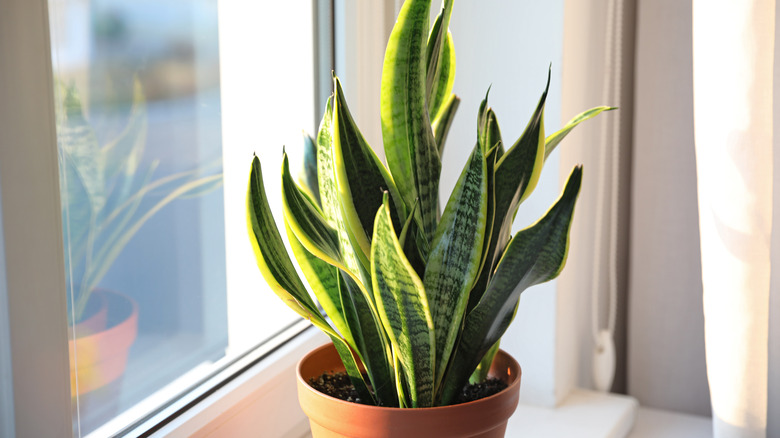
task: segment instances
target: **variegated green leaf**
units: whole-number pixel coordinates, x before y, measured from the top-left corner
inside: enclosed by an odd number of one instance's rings
[[[320,329],[329,336],[341,358],[349,377],[360,396],[367,400],[374,400],[360,372],[357,362],[345,340],[338,335],[321,315],[308,294],[288,256],[270,209],[264,187],[259,159],[255,155],[252,164],[247,195],[247,222],[250,239],[259,269],[271,289],[294,311]]]
[[[469,378],[469,384],[475,384],[483,382],[487,379],[489,371],[496,354],[500,347],[500,340],[493,345],[483,357],[477,367]]]
[[[487,143],[487,125],[489,108],[488,103],[488,96],[493,85],[489,86],[484,99],[481,102],[478,111],[477,117],[478,139],[478,143],[483,150],[483,153],[487,154],[489,147]]]
[[[333,137],[334,133],[333,120],[333,95],[328,100],[323,118],[320,125],[317,138],[317,152],[318,182],[320,193],[323,216],[331,227],[337,231],[341,260],[346,268],[359,282],[362,288],[368,290],[370,286],[370,277],[366,274],[368,270],[367,258],[363,257],[362,262],[358,255],[364,255],[359,249],[359,245],[353,242],[348,231],[341,204],[335,162],[335,157]]]
[[[534,189],[539,179],[544,161],[544,143],[545,145],[543,113],[550,82],[551,72],[548,71],[547,84],[531,119],[520,137],[513,145],[500,159],[496,167],[496,188],[497,206],[510,205],[514,202],[515,194],[519,195],[518,202],[524,200]],[[510,208],[511,212],[514,217],[514,209]]]
[[[333,96],[330,96],[327,101],[323,118],[320,124],[316,140],[317,144],[317,164],[318,190],[320,194],[321,202],[321,207],[324,217],[333,228],[338,229],[338,221],[340,217],[340,210],[338,198],[338,190],[333,161],[333,125],[332,121],[333,115],[333,106],[332,104]]]
[[[492,108],[489,108],[487,114],[487,125],[485,131],[486,132],[485,139],[486,151],[498,145],[497,154],[497,160],[500,160],[504,153],[502,137],[496,115]]]
[[[356,348],[352,333],[345,319],[339,291],[339,269],[316,257],[303,246],[287,224],[285,226],[289,243],[297,262],[317,300],[338,331],[351,347]]]
[[[563,128],[547,137],[545,141],[545,151],[544,158],[546,159],[563,139],[570,132],[579,124],[582,122],[592,118],[605,111],[609,111],[617,109],[616,107],[600,106],[588,110],[579,114],[570,120]]]
[[[344,314],[343,315],[354,334],[355,344],[354,348],[366,368],[377,401],[380,406],[393,407],[398,407],[398,396],[395,391],[395,376],[390,364],[392,360],[392,354],[389,341],[386,337],[379,316],[373,313],[369,304],[359,287],[350,276],[342,271],[339,277],[338,289]]]
[[[550,81],[549,71],[547,85],[533,114],[526,128],[515,144],[504,153],[495,166],[495,206],[494,221],[491,238],[491,245],[495,250],[491,256],[490,267],[494,270],[498,258],[507,243],[512,223],[518,206],[531,192],[537,183],[544,163],[544,135],[543,112]],[[487,127],[483,135],[487,142]]]
[[[482,248],[482,254],[478,277],[473,286],[469,294],[469,301],[467,309],[469,311],[474,307],[481,297],[486,288],[492,272],[493,255],[496,251],[497,242],[493,238],[493,230],[497,225],[495,221],[495,176],[494,171],[501,145],[496,145],[488,151],[486,158],[487,173],[487,191],[486,195],[487,201],[485,235]]]
[[[436,232],[426,268],[423,283],[431,309],[436,335],[436,383],[440,382],[447,365],[458,334],[469,298],[469,292],[477,276],[480,266],[487,212],[487,182],[486,163],[480,147],[476,145],[468,163],[464,168],[448,202]]]
[[[409,401],[412,407],[427,407],[433,405],[434,379],[435,337],[433,323],[423,283],[406,258],[401,247],[392,224],[387,200],[377,212],[371,250],[371,271],[375,298],[382,323],[402,366],[405,378],[409,385]]]
[[[382,203],[383,192],[389,190],[395,226],[400,226],[400,221],[404,216],[404,204],[390,175],[360,132],[349,111],[339,79],[334,77],[334,89],[332,122],[333,126],[333,161],[338,190],[338,198],[343,216],[349,233],[363,253],[363,259],[367,262],[370,249],[370,238],[373,231],[373,223],[377,209]]]
[[[369,276],[366,270],[358,263],[355,271],[351,270],[345,262],[341,248],[353,249],[353,243],[345,244],[339,240],[339,233],[328,224],[321,212],[314,203],[293,181],[290,172],[286,153],[283,158],[282,175],[282,194],[284,218],[286,223],[304,248],[320,259],[329,264],[345,271],[355,280],[369,301],[373,296],[365,285],[370,284]]]
[[[453,0],[444,0],[439,14],[433,24],[428,40],[426,52],[427,56],[426,83],[427,97],[429,116],[434,119],[439,112],[446,98],[451,94],[454,82],[455,72],[455,52],[451,34],[449,30],[449,24],[452,12]]]
[[[442,403],[450,403],[487,352],[501,337],[510,323],[520,295],[526,288],[555,278],[563,268],[568,251],[570,225],[581,183],[582,169],[578,166],[573,170],[559,199],[539,221],[516,234],[508,246],[498,265],[495,275],[478,304],[466,316],[462,334],[452,365],[448,371],[444,385]]]
[[[442,157],[448,133],[460,102],[460,98],[454,94],[451,94],[449,98],[442,107],[442,109],[434,120],[432,124],[439,154],[440,157]]]
[[[426,103],[426,46],[430,0],[407,0],[403,5],[396,23],[391,33],[385,55],[381,85],[381,122],[387,163],[394,180],[406,205],[411,207],[418,198],[420,204],[418,220],[426,240],[430,242],[435,231],[438,213],[438,187],[441,165]]]
[[[326,221],[321,212],[311,199],[300,190],[293,180],[289,167],[289,161],[286,152],[283,156],[282,177],[282,197],[285,222],[305,248],[315,256],[337,267],[342,266],[337,233]]]

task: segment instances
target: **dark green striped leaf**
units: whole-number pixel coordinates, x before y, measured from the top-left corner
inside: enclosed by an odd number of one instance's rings
[[[489,110],[488,101],[489,93],[493,85],[489,86],[484,99],[481,102],[478,111],[477,119],[478,137],[478,143],[486,155],[489,148],[487,141],[487,130],[488,114]]]
[[[388,166],[406,205],[411,207],[418,198],[420,204],[418,220],[426,240],[430,242],[435,232],[438,213],[438,186],[441,169],[441,163],[431,125],[426,102],[426,46],[430,0],[408,0],[404,3],[389,39],[384,61],[381,85],[381,116],[384,144]]]
[[[400,227],[400,221],[404,216],[404,205],[390,175],[360,132],[349,111],[339,79],[334,77],[333,119],[333,160],[338,190],[338,197],[343,217],[349,233],[363,253],[363,259],[367,262],[370,249],[370,241],[376,212],[381,204],[384,191],[389,191],[391,198],[391,210],[395,225]]]
[[[580,123],[592,118],[605,111],[609,111],[617,109],[616,107],[600,106],[588,110],[579,114],[570,120],[563,128],[547,137],[545,141],[545,151],[544,158],[546,159],[563,139],[570,132]]]
[[[432,127],[437,144],[439,156],[442,157],[447,137],[457,109],[460,103],[460,98],[454,94],[451,94],[449,98],[443,106],[442,109],[432,123]]]
[[[355,342],[351,331],[345,320],[339,292],[339,269],[316,257],[303,246],[290,228],[286,225],[287,236],[294,256],[312,291],[328,317],[332,320],[333,324],[349,345],[355,348]]]
[[[284,152],[282,171],[282,197],[285,222],[305,248],[315,256],[335,266],[342,267],[337,232],[326,221],[321,212],[311,199],[302,192],[294,182],[289,167],[289,160]]]
[[[502,254],[509,237],[512,222],[519,205],[532,191],[538,182],[544,162],[544,133],[543,112],[550,81],[550,72],[548,71],[547,85],[540,99],[539,103],[523,133],[513,146],[504,153],[495,166],[495,213],[491,239],[491,245],[495,250],[490,261],[491,270],[495,268],[498,257]],[[483,134],[487,142],[487,128]]]
[[[480,147],[476,145],[468,163],[464,168],[448,202],[436,232],[426,268],[423,282],[431,309],[436,335],[436,358],[435,367],[437,371],[436,382],[440,381],[445,370],[461,326],[462,319],[469,299],[469,292],[477,276],[480,265],[487,213],[487,182],[486,163]]]
[[[259,159],[255,155],[252,164],[247,195],[247,222],[250,239],[259,269],[272,290],[294,311],[324,332],[331,338],[350,378],[360,396],[367,400],[373,401],[373,397],[364,381],[352,352],[344,339],[336,333],[319,312],[300,279],[288,256],[270,209],[264,187]]]
[[[500,145],[496,145],[488,151],[486,158],[487,173],[487,201],[485,235],[482,248],[482,254],[478,277],[473,286],[469,294],[469,301],[467,309],[469,311],[474,307],[481,297],[485,290],[492,274],[493,255],[496,251],[496,241],[492,239],[493,233],[493,228],[497,226],[495,223],[495,179],[494,171],[498,155],[500,149]]]
[[[404,254],[392,225],[389,206],[387,200],[377,212],[371,250],[371,270],[375,299],[382,323],[400,363],[409,386],[409,401],[412,407],[427,407],[433,405],[435,342],[434,329],[428,302],[423,284]]]
[[[472,374],[469,379],[469,384],[475,384],[483,382],[487,379],[489,371],[496,354],[500,347],[500,339],[492,346],[479,362],[479,364]]]
[[[578,165],[573,170],[559,199],[537,223],[517,233],[508,246],[499,263],[493,278],[479,303],[467,314],[461,338],[456,351],[453,364],[446,377],[443,390],[443,404],[449,404],[487,352],[501,337],[510,323],[520,295],[526,288],[555,278],[563,268],[568,251],[569,233],[573,212],[581,184],[582,170]]]
[[[361,287],[367,290],[370,286],[370,279],[367,274],[369,267],[366,257],[359,258],[363,253],[357,250],[359,245],[353,242],[350,237],[341,207],[335,164],[335,158],[333,137],[334,133],[333,118],[333,95],[327,101],[326,109],[321,122],[317,138],[318,153],[317,160],[319,185],[323,215],[329,225],[337,231],[341,260],[346,268],[355,278],[359,278]]]
[[[342,271],[338,283],[338,289],[345,318],[354,336],[355,342],[354,347],[365,367],[373,388],[378,405],[389,407],[398,407],[398,397],[395,391],[394,372],[391,368],[392,355],[389,342],[386,338],[378,315],[372,313],[371,307],[363,293],[355,282],[349,275]]]
[[[497,159],[500,159],[504,154],[502,137],[496,115],[492,108],[488,108],[487,117],[487,125],[485,131],[485,150],[488,150],[498,145],[497,154]]]
[[[338,200],[338,190],[334,168],[333,159],[333,107],[332,102],[333,96],[330,96],[327,101],[325,112],[318,131],[317,138],[317,165],[318,185],[321,201],[322,212],[331,227],[338,229],[338,220],[340,217],[340,210]]]
[[[434,119],[439,112],[446,98],[451,94],[454,82],[455,72],[455,52],[451,34],[449,30],[449,24],[452,12],[453,0],[444,0],[439,14],[434,22],[428,40],[426,54],[427,54],[426,85],[429,116]]]

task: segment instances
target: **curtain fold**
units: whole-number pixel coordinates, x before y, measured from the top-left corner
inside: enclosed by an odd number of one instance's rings
[[[766,437],[768,384],[768,338],[773,166],[772,135],[772,104],[775,0],[716,1],[712,0],[693,0],[693,52],[694,126],[695,132],[707,370],[713,411],[714,437]]]

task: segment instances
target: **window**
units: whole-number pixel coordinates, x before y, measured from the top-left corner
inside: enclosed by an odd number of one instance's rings
[[[52,322],[52,333],[61,334],[57,346],[70,349],[70,367],[46,366],[56,373],[70,369],[73,436],[104,436],[116,433],[166,407],[192,389],[242,360],[245,354],[282,332],[288,337],[302,330],[296,316],[269,291],[257,270],[246,233],[245,202],[246,181],[253,151],[262,159],[270,196],[278,194],[282,145],[294,160],[302,143],[301,131],[313,132],[319,104],[317,71],[330,71],[314,67],[319,39],[315,39],[317,2],[241,4],[204,0],[192,1],[54,0],[3,5],[0,15],[31,16],[48,9],[48,23],[37,29],[39,38],[49,33],[54,102],[51,106],[57,141],[35,146],[59,161],[46,175],[59,176],[63,249],[51,238],[47,250],[64,262],[65,274],[50,283],[66,283],[41,294],[41,303],[67,303],[67,325]],[[4,139],[4,165],[28,153]],[[9,275],[9,308],[14,309],[14,297],[25,295]],[[3,166],[4,188],[22,182]],[[113,301],[128,298],[124,307],[113,308]],[[15,242],[8,242],[9,251],[16,258]],[[23,357],[12,344],[13,360]],[[1,55],[19,55],[16,50]]]

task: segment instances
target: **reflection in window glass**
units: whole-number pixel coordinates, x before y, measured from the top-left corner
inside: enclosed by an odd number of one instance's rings
[[[314,95],[310,85],[303,88],[307,98],[285,113],[285,124],[265,117],[253,102],[240,99],[237,91],[223,90],[220,73],[242,61],[235,55],[219,53],[232,34],[219,29],[236,11],[218,9],[216,1],[142,0],[50,0],[50,14],[69,316],[74,435],[109,435],[155,410],[219,369],[222,365],[279,331],[296,317],[272,302],[277,301],[255,273],[242,274],[254,267],[246,233],[243,197],[252,151],[257,149],[257,135],[250,139],[223,123],[223,114],[250,110],[261,120],[250,128],[283,131],[287,125],[310,129]],[[305,47],[304,55],[287,52],[285,62],[301,71],[286,80],[299,80],[300,72],[313,83],[311,16],[295,25],[307,30],[297,44]],[[274,168],[285,139],[266,136],[268,147],[257,154]],[[300,12],[286,6],[274,19],[264,18],[270,31],[278,30],[281,18],[300,20]],[[250,83],[243,95],[253,93]]]

